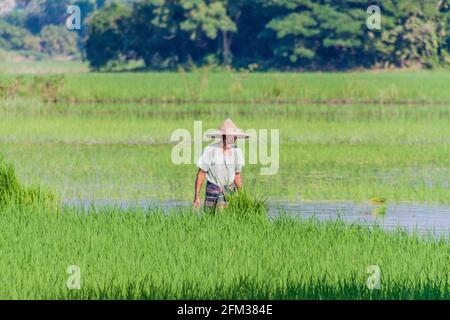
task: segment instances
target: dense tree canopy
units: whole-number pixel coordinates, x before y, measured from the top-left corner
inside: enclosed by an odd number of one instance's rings
[[[28,35],[24,30],[14,26],[6,23],[0,20],[0,46],[7,49],[11,49],[15,50],[20,49],[24,49],[25,44],[23,39]]]
[[[69,31],[62,27],[53,25],[50,25],[43,28],[40,33],[40,41],[41,51],[46,54],[50,56],[54,56],[58,55],[65,56],[73,56],[77,54],[77,39],[74,33]]]
[[[70,31],[65,27],[66,20],[68,16],[67,11],[68,6],[74,4],[80,7],[82,24],[84,24],[84,20],[96,10],[111,2],[111,0],[15,0],[15,10],[0,16],[0,49],[11,51],[16,51],[20,54],[28,53],[26,55],[37,57],[41,56],[45,58],[58,55],[70,57],[80,57],[81,53],[84,49],[82,39],[85,29]],[[131,0],[119,0],[123,3],[130,3]]]
[[[256,64],[262,68],[287,69],[291,68],[332,69],[381,66],[393,66],[402,67],[416,65],[430,67],[449,64],[450,28],[448,0],[373,0],[213,0],[184,0],[174,1],[152,0],[138,0],[130,8],[116,4],[106,7],[92,16],[88,24],[87,43],[102,42],[95,51],[87,50],[87,58],[94,67],[100,67],[115,59],[142,59],[148,67],[173,67],[181,65],[201,65],[207,63],[219,63],[241,66]],[[381,30],[371,30],[366,25],[368,6],[374,4],[380,6],[382,18]],[[105,37],[114,33],[115,44],[104,43]],[[120,25],[114,17],[120,17]],[[109,17],[111,9],[115,14]]]
[[[94,13],[91,19],[89,30],[89,34],[85,43],[86,54],[92,67],[98,68],[110,61],[118,60],[121,56],[126,56],[128,44],[126,44],[128,25],[127,27],[127,22],[129,19],[130,12],[117,4],[113,4],[106,7],[101,11]]]
[[[16,10],[0,18],[0,48],[8,50],[37,51],[51,55],[73,55],[82,52],[95,70],[111,63],[135,59],[142,60],[148,68],[170,68],[198,66],[207,64],[228,65],[238,68],[252,65],[264,69],[334,69],[384,67],[389,66],[402,67],[417,66],[431,68],[450,64],[450,0],[110,0],[18,0]],[[83,29],[76,31],[65,31],[66,9],[72,3],[81,7]],[[370,15],[367,10],[370,5],[378,5],[381,10],[381,30],[367,28],[366,22]]]

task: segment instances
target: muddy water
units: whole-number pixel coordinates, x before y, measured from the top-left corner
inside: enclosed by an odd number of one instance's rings
[[[400,228],[410,233],[416,231],[422,234],[432,234],[438,237],[450,238],[450,206],[430,204],[399,203],[393,204],[379,205],[363,203],[345,202],[290,202],[272,201],[268,203],[270,207],[269,216],[274,217],[282,213],[305,218],[314,217],[321,221],[342,219],[345,223],[356,224],[361,224],[369,226],[378,225],[387,230],[392,230]],[[69,200],[64,203],[69,206],[87,209],[91,207],[97,208],[106,207],[114,207],[123,209],[136,208],[136,207],[145,209],[153,207],[158,207],[167,210],[177,208],[189,208],[191,203],[173,201],[159,202],[152,202],[147,200],[137,201],[120,200],[116,201],[106,200],[85,201],[83,200]]]

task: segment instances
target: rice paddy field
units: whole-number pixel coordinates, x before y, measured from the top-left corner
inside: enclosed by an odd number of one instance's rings
[[[282,214],[275,217],[239,219],[230,214],[210,215],[192,211],[188,207],[165,210],[158,208],[76,208],[66,203],[138,201],[161,203],[179,202],[188,204],[192,201],[196,168],[194,164],[176,165],[171,160],[173,130],[181,128],[193,133],[195,120],[202,121],[203,130],[217,127],[229,116],[243,129],[278,129],[280,134],[279,169],[276,175],[262,176],[259,170],[267,164],[246,165],[243,172],[245,188],[253,194],[274,201],[301,203],[314,201],[369,203],[381,198],[383,202],[450,206],[450,73],[445,71],[425,72],[288,73],[212,72],[204,68],[195,72],[151,73],[86,73],[82,65],[62,66],[58,64],[46,72],[16,73],[10,65],[0,77],[0,152],[24,186],[39,186],[61,200],[61,206],[0,205],[0,275],[0,298],[11,299],[327,299],[450,299],[450,252],[447,237],[392,231],[336,221],[297,218]],[[66,285],[68,265],[78,265],[81,271],[81,290],[69,290]],[[367,288],[367,267],[377,265],[381,270],[381,288],[374,290]]]
[[[258,299],[449,299],[448,242],[432,240],[428,241],[400,232],[390,234],[378,229],[369,232],[366,228],[339,223],[295,220],[281,217],[273,221],[264,221],[257,219],[237,219],[231,216],[204,216],[188,212],[168,214],[153,212],[106,210],[88,214],[70,211],[60,215],[34,208],[19,210],[11,208],[3,210],[0,216],[2,232],[2,258],[0,262],[2,298],[18,299]],[[81,273],[81,290],[67,290],[66,283],[69,276],[65,271],[70,264],[79,266]],[[366,284],[368,276],[367,268],[375,264],[381,268],[381,290],[369,290]]]

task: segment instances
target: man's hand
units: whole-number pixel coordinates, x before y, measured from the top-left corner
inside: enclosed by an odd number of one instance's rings
[[[235,176],[234,183],[238,190],[242,190],[243,180],[241,174],[242,173],[236,173]]]
[[[197,209],[201,207],[201,203],[199,194],[202,187],[203,183],[205,179],[206,173],[200,169],[199,168],[197,175],[195,183],[195,189],[194,204],[193,202],[194,208],[196,208]]]
[[[195,198],[193,205],[195,209],[199,209],[201,206],[201,202],[199,198]]]

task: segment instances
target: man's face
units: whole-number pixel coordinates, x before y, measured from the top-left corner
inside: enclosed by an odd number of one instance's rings
[[[230,146],[234,144],[236,142],[237,138],[234,136],[225,136],[223,137],[224,139],[224,143],[225,141],[226,145],[230,145]]]

